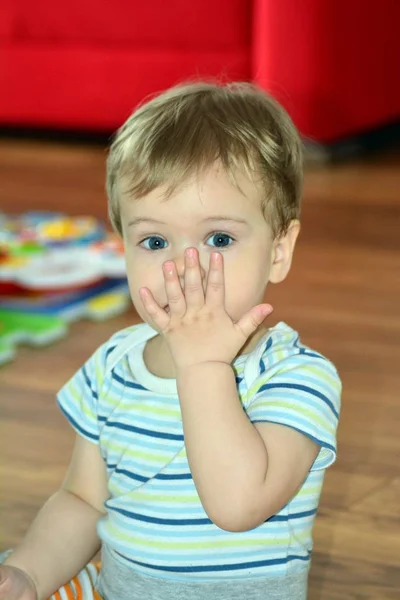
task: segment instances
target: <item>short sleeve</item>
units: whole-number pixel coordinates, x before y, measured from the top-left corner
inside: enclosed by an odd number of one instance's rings
[[[106,359],[109,349],[109,342],[100,347],[60,390],[57,395],[57,402],[61,410],[77,433],[93,443],[99,443],[98,405],[100,390],[104,378]]]
[[[337,371],[331,362],[319,355],[312,357],[301,354],[284,359],[272,375],[266,371],[259,377],[250,390],[251,397],[246,410],[251,423],[270,422],[292,427],[317,443],[321,448],[319,453],[313,465],[312,470],[324,469],[331,465],[336,459],[336,434],[340,410],[341,384]]]

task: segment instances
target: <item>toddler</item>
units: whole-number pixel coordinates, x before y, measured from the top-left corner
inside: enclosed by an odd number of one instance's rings
[[[312,547],[312,530],[326,468],[334,462],[341,387],[335,368],[326,358],[302,344],[297,333],[286,323],[270,324],[271,306],[263,301],[268,283],[281,283],[288,274],[298,234],[302,178],[302,153],[298,132],[282,107],[264,92],[245,82],[225,85],[198,83],[175,87],[139,107],[119,130],[111,146],[106,172],[110,219],[124,241],[131,299],[143,322],[116,333],[96,351],[58,394],[58,405],[76,432],[75,447],[64,482],[41,510],[20,546],[8,555],[0,571],[0,600],[62,599],[149,600],[305,600]],[[101,547],[101,565],[89,562]]]

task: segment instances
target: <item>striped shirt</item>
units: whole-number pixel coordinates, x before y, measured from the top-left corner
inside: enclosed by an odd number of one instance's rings
[[[239,397],[250,422],[273,422],[294,428],[319,444],[320,451],[303,485],[293,498],[281,511],[253,530],[242,532],[228,532],[220,529],[209,519],[201,503],[192,478],[185,450],[183,430],[176,380],[158,378],[147,370],[143,356],[145,343],[157,333],[145,323],[118,332],[94,354],[61,390],[58,395],[59,406],[77,432],[93,443],[98,444],[107,469],[110,498],[106,502],[107,515],[99,521],[98,530],[101,539],[119,560],[146,575],[182,580],[200,581],[284,576],[308,568],[312,546],[312,530],[322,486],[325,470],[336,458],[336,434],[340,405],[341,384],[334,366],[324,357],[301,344],[297,332],[280,322],[263,337],[252,352],[238,357],[233,364]]]

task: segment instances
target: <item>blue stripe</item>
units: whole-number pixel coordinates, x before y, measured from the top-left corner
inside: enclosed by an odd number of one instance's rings
[[[127,477],[141,482],[145,482],[149,481],[152,477],[146,477],[136,474],[130,472],[124,469],[115,468],[115,473],[120,474],[127,476]]]
[[[311,516],[315,515],[317,511],[317,509],[312,509],[310,510],[292,514],[290,515],[275,515],[269,518],[266,522],[288,521],[288,520],[305,518]]]
[[[229,561],[252,560],[261,560],[270,555],[265,552],[265,548],[261,540],[255,543],[255,548],[251,555],[246,553],[246,558],[244,558],[243,548],[238,547],[231,550],[231,551],[215,548],[210,545],[208,550],[203,550],[191,551],[189,564],[206,564],[210,561],[212,556],[218,559],[219,564],[229,563]],[[153,564],[162,564],[166,561],[166,556],[164,552],[160,552],[156,551],[157,545],[155,541],[151,548],[146,548],[140,547],[140,551],[132,555],[130,547],[120,544],[117,547],[119,552],[124,556],[125,554],[134,556],[142,561],[149,561]],[[181,549],[174,549],[174,564],[179,564],[184,561],[188,564],[188,553],[187,549],[179,548]],[[252,573],[251,578],[262,576],[262,573]],[[276,557],[276,554],[271,555]]]
[[[132,403],[129,407],[129,410],[132,406],[132,411],[129,412],[127,422],[133,422],[144,428],[151,430],[155,427],[158,430],[182,434],[182,422],[180,418],[179,405],[178,400],[172,408],[176,409],[177,415],[169,417],[169,419],[165,418],[153,412],[148,416],[141,412],[141,405],[144,404],[143,397],[137,401],[137,398],[132,398]],[[163,409],[165,404],[162,399],[159,402],[155,400]],[[133,410],[135,414],[135,419],[130,419]],[[113,414],[111,413],[110,417],[113,418]],[[136,407],[138,408],[136,413]]]
[[[75,429],[81,433],[83,435],[95,441],[99,441],[99,435],[96,435],[89,432],[80,426],[70,414],[66,412],[66,411],[61,404],[58,398],[57,397],[57,402],[62,412],[66,417]]]
[[[114,525],[114,531],[131,531],[145,539],[153,540],[155,544],[158,539],[182,541],[184,538],[188,541],[204,541],[206,544],[211,543],[216,539],[227,539],[233,536],[232,532],[227,532],[219,529],[214,525],[205,525],[186,527],[177,527],[173,525],[161,527],[159,524],[150,523],[134,520],[127,522],[126,518],[116,513],[110,513],[110,517]],[[275,540],[278,546],[280,540],[285,546],[288,540],[286,523],[278,522],[262,524],[254,529],[243,533],[241,537],[257,544],[262,543],[266,536]],[[299,521],[299,529],[308,535],[309,532],[310,522],[304,520]],[[194,514],[185,513],[186,518],[204,518],[204,510],[202,515],[198,511]],[[132,547],[128,539],[126,546],[128,549],[127,554],[130,555]],[[116,535],[114,539],[119,544],[123,544]],[[248,550],[243,550],[243,554],[247,554]],[[277,550],[280,556],[281,551]],[[104,529],[107,530],[107,524]],[[162,548],[158,551],[162,552]]]
[[[111,465],[107,464],[107,468],[114,470],[118,474],[124,475],[129,478],[142,482],[146,482],[151,479],[166,480],[192,480],[192,474],[179,474],[167,475],[159,474],[152,476],[146,477],[132,472],[125,469],[119,468],[115,465]],[[159,489],[164,489],[163,487]]]
[[[184,442],[184,435],[172,434],[165,433],[163,432],[153,431],[126,424],[113,421],[108,421],[107,426],[127,431],[138,433],[149,437],[165,439],[180,441]]]
[[[259,366],[260,370],[260,374],[263,374],[266,370],[265,364],[263,358],[261,358],[260,361]],[[268,340],[264,350],[264,352],[267,352],[271,347],[273,343],[272,337],[271,336]]]
[[[290,422],[283,421],[277,419],[273,421],[269,419],[257,419],[250,422],[254,423],[266,423],[281,424],[289,427],[297,431],[303,435],[307,437],[316,443],[320,446],[328,449],[332,451],[336,456],[336,448],[324,440],[323,440],[312,435],[307,431],[299,428],[295,426]]]
[[[256,395],[265,390],[272,389],[292,389],[301,391],[306,392],[319,398],[325,402],[330,408],[338,420],[339,415],[331,400],[326,396],[313,388],[304,385],[289,383],[267,383],[260,387]]]
[[[332,398],[338,397],[339,385],[339,380],[338,383],[338,388],[335,388],[332,382],[323,380],[316,377],[313,373],[304,370],[300,373],[288,373],[284,381],[289,384],[293,383],[293,384],[309,386],[314,389],[318,389],[319,392],[325,394],[327,397]],[[295,396],[296,398],[297,391],[296,393],[288,391],[288,398]],[[319,399],[317,402],[317,406],[319,406]],[[271,383],[274,383],[274,380],[270,380]],[[334,396],[331,396],[333,392]]]
[[[326,361],[326,358],[321,355],[317,353],[314,353],[305,349],[306,348],[300,348],[300,354],[306,356],[314,358],[317,358]]]
[[[167,525],[182,526],[193,526],[214,524],[209,518],[196,519],[164,519],[136,513],[119,508],[110,506],[107,507],[111,510],[130,518],[150,523]],[[264,522],[276,522],[281,521],[285,522],[289,520],[299,519],[311,516],[316,513],[316,509],[311,510],[289,515],[274,515]],[[159,510],[163,510],[161,506]]]
[[[146,482],[151,479],[166,480],[193,480],[191,473],[173,474],[167,474],[159,473],[152,477],[145,477],[136,473],[134,473],[125,469],[120,469],[117,464],[107,464],[107,468],[111,470],[115,470],[116,473],[120,473],[132,479],[137,480],[142,482]]]
[[[112,378],[116,380],[119,383],[129,388],[137,389],[141,390],[148,391],[147,388],[146,388],[139,384],[129,381],[125,380],[115,373],[115,370],[112,370]]]
[[[192,475],[189,471],[189,473],[175,474],[166,474],[160,473],[155,476],[155,479],[166,480],[192,480]]]
[[[265,348],[265,352],[267,352],[271,348],[273,344],[273,340],[271,336],[268,340]]]
[[[208,564],[213,558],[218,560],[218,564],[226,564],[230,562],[263,560],[283,555],[267,552],[262,540],[255,542],[254,550],[250,553],[244,553],[243,548],[236,547],[230,551],[225,549],[216,548],[204,540],[204,544],[208,549],[201,550],[201,548],[191,551],[190,560],[188,550],[183,548],[174,548],[173,553],[173,565],[179,565],[183,563],[186,565],[201,565]],[[120,552],[122,556],[131,556],[138,560],[149,562],[154,565],[164,564],[166,561],[171,565],[170,554],[166,556],[165,552],[157,550],[157,544],[155,541],[150,548],[144,548],[141,546],[137,553],[131,551],[130,545],[117,544],[114,550]],[[251,574],[252,579],[262,576],[262,573],[256,572]],[[203,548],[203,541],[199,540]],[[173,541],[179,542],[178,539]]]
[[[97,400],[98,399],[98,395],[96,391],[92,389],[91,381],[87,374],[85,365],[83,366],[81,370],[83,376],[85,381],[91,392],[93,397]]]
[[[81,370],[86,383],[91,390],[91,382],[88,376],[86,371],[86,367],[84,365]]]
[[[307,347],[299,343],[299,337],[297,337],[294,343],[294,346],[299,350],[299,354],[310,357],[314,358],[318,358],[323,360],[329,363],[329,362],[324,356],[319,353],[313,352]]]
[[[106,361],[108,357],[111,352],[115,349],[116,345],[114,345],[107,349],[105,356]]]
[[[257,561],[218,565],[186,566],[177,567],[167,566],[155,566],[128,558],[118,552],[115,553],[132,563],[150,569],[171,572],[188,572],[192,573],[225,571],[242,570],[275,565],[286,564],[294,560],[310,561],[310,553],[308,552],[306,556],[294,555],[289,555],[283,558],[270,559],[261,561]]]
[[[168,525],[186,526],[201,525],[208,525],[213,524],[211,520],[207,518],[201,519],[183,519],[179,520],[175,519],[163,519],[140,514],[131,512],[124,509],[108,506],[109,510],[111,510],[133,519],[150,523],[154,523]]]

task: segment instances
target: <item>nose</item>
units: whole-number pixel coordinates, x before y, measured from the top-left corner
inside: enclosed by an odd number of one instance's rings
[[[174,260],[179,278],[182,286],[183,288],[185,269],[185,257],[184,253],[183,253],[178,256],[174,258]],[[202,281],[205,281],[204,280],[206,276],[206,271],[202,265],[201,263],[201,259],[198,253],[198,259],[200,263],[200,272]]]

